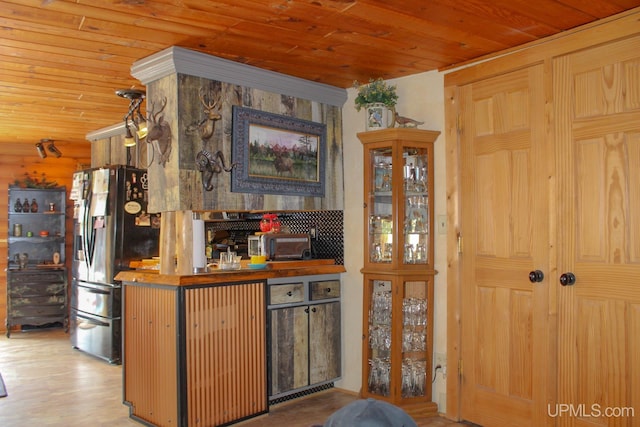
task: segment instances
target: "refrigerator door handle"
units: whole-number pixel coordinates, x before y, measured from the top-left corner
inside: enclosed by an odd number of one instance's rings
[[[92,192],[91,187],[88,196],[86,200],[86,205],[84,211],[84,218],[83,225],[84,229],[85,245],[84,249],[87,268],[90,269],[93,263],[93,259],[95,242],[95,231],[93,222],[93,218],[91,215],[91,210]]]
[[[110,327],[109,323],[101,322],[97,320],[84,316],[81,313],[77,312],[76,314],[77,318],[81,318],[88,323],[97,326],[106,327]]]
[[[110,295],[110,292],[96,289],[89,288],[85,288],[87,293],[102,295]]]

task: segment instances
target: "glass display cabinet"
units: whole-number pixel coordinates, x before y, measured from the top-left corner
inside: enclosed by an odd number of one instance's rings
[[[392,128],[357,134],[364,147],[364,208],[365,244],[363,273],[364,283],[363,378],[362,395],[387,401],[400,407],[413,416],[437,415],[437,405],[432,402],[433,281],[436,272],[433,267],[433,145],[440,132],[405,128]]]

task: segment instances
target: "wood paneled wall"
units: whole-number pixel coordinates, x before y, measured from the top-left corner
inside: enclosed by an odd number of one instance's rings
[[[9,256],[7,244],[8,228],[8,187],[18,180],[23,180],[27,174],[34,178],[42,179],[42,174],[45,174],[47,181],[55,181],[58,185],[67,187],[67,196],[71,187],[72,175],[77,170],[89,166],[91,159],[91,144],[73,144],[62,141],[55,141],[55,146],[63,153],[59,159],[50,155],[42,160],[37,153],[34,140],[34,145],[16,144],[3,144],[4,151],[0,157],[0,309],[0,330],[5,330],[6,304],[6,269]],[[70,264],[72,241],[72,222],[73,206],[67,202],[66,243],[66,264],[69,269]]]

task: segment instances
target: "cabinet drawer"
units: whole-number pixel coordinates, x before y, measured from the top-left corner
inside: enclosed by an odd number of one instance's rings
[[[290,284],[269,285],[269,305],[304,302],[304,283],[292,283]]]
[[[328,281],[322,281],[310,282],[310,300],[318,300],[338,298],[340,297],[340,280],[330,280]]]
[[[41,284],[23,284],[19,285],[11,284],[8,290],[8,295],[12,298],[27,297],[50,296],[66,295],[66,283],[43,283]]]
[[[64,272],[30,272],[28,273],[11,273],[9,282],[12,284],[24,284],[28,283],[49,282],[63,282],[65,277]]]
[[[64,304],[59,304],[55,305],[43,305],[41,306],[27,305],[16,308],[11,308],[9,311],[9,315],[14,318],[21,317],[35,317],[48,316],[46,317],[57,316],[64,317],[65,315],[66,308]]]
[[[48,296],[40,296],[21,298],[11,298],[9,302],[10,306],[14,308],[22,307],[27,306],[33,306],[54,305],[63,306],[66,302],[66,296],[62,295],[50,295]]]

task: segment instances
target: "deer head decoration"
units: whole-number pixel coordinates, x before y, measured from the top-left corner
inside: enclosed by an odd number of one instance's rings
[[[159,153],[158,163],[164,167],[168,160],[171,153],[171,129],[169,124],[161,114],[167,104],[167,98],[164,97],[158,110],[159,111],[155,111],[157,105],[153,102],[149,111],[148,112],[147,122],[148,128],[147,141],[150,142]]]
[[[222,102],[222,92],[219,92],[215,95],[205,93],[204,87],[199,89],[199,98],[204,108],[205,117],[197,126],[200,136],[203,142],[207,142],[213,135],[216,121],[220,120],[222,116],[220,111]]]

